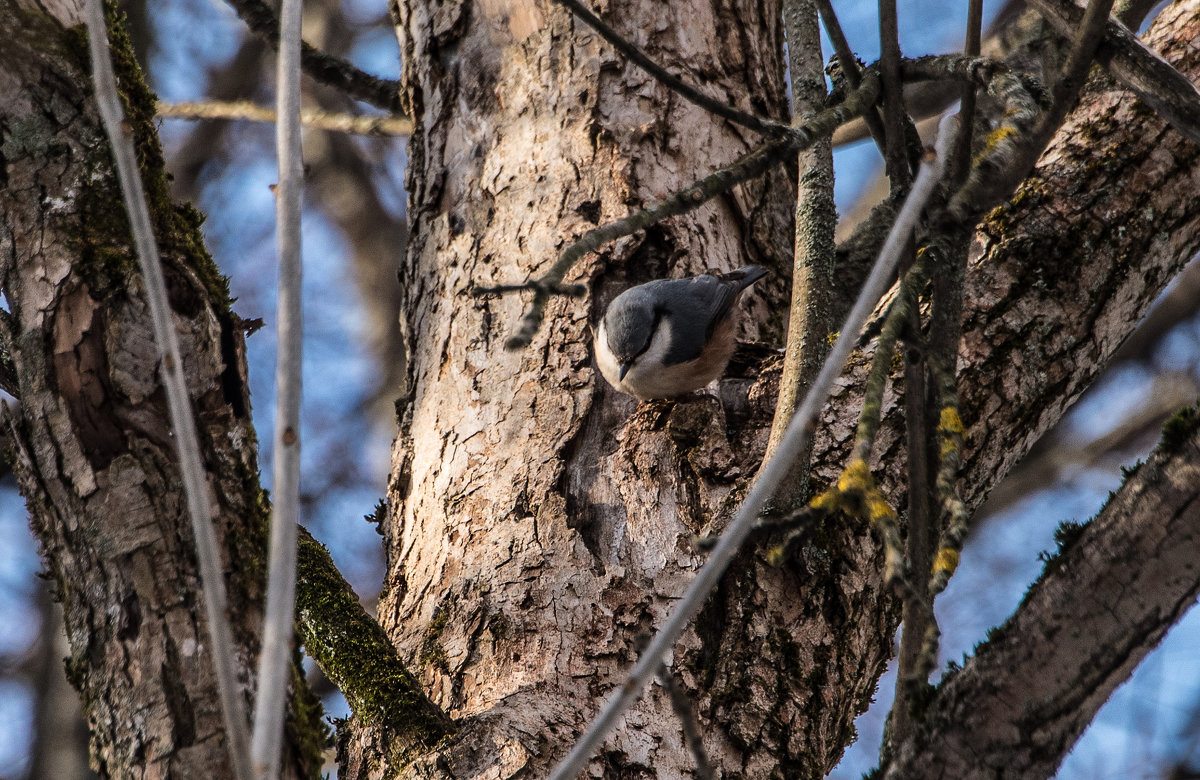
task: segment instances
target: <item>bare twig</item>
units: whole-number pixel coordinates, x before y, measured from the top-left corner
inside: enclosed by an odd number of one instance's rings
[[[952,160],[952,181],[959,186],[965,180],[970,168],[976,105],[977,84],[963,84],[959,112],[962,123],[962,127]],[[969,0],[968,15],[963,55],[971,57],[980,55],[982,32],[982,0]]]
[[[1200,91],[1185,77],[1137,38],[1135,34],[1117,20],[1108,19],[1105,27],[1103,40],[1096,54],[1096,61],[1108,69],[1111,74],[1181,133],[1196,143],[1200,143]],[[1061,36],[1070,38],[1082,27],[1084,12],[1070,0],[1028,0]]]
[[[815,418],[854,347],[860,330],[889,283],[904,244],[914,228],[927,200],[940,180],[955,132],[956,118],[950,117],[942,121],[935,154],[929,154],[880,254],[811,390],[793,418],[786,435],[770,461],[758,474],[748,494],[708,559],[640,658],[626,681],[609,700],[570,752],[554,770],[550,780],[569,780],[576,777],[617,720],[640,696],[648,680],[658,672],[664,656],[706,600],[754,526],[767,500],[773,496],[788,473],[796,456],[807,444]]]
[[[550,294],[565,292],[572,296],[584,291],[578,286],[561,285],[563,276],[583,255],[619,238],[647,228],[667,218],[695,209],[716,195],[763,173],[778,161],[790,146],[786,140],[777,140],[764,143],[728,167],[715,172],[659,203],[612,223],[591,229],[563,251],[558,260],[541,278],[524,285],[502,285],[494,287],[476,287],[473,294],[482,295],[532,288],[535,295],[517,333],[506,342],[506,348],[512,350],[528,346],[541,323]]]
[[[371,104],[388,111],[397,116],[403,116],[403,109],[400,103],[399,82],[374,76],[363,71],[347,61],[324,52],[302,41],[301,46],[301,65],[306,73],[318,81],[340,90],[351,97]],[[227,0],[253,33],[277,50],[279,46],[279,20],[272,9],[260,0]]]
[[[913,729],[908,690],[901,681],[919,652],[913,629],[923,636],[924,626],[931,618],[931,611],[925,602],[923,590],[912,587],[905,571],[904,556],[915,570],[922,571],[928,567],[931,523],[928,495],[927,437],[924,357],[920,352],[904,350],[905,430],[908,455],[908,530],[905,557],[901,550],[895,513],[880,494],[870,505],[888,511],[869,511],[870,518],[879,529],[885,542],[887,581],[900,583],[904,595],[902,613],[905,629],[901,639],[897,696],[890,718],[893,733],[902,738]],[[886,140],[886,169],[892,193],[902,192],[911,182],[913,173],[908,152],[908,133],[912,125],[904,100],[900,70],[901,56],[898,38],[898,20],[895,0],[878,0],[879,14],[884,117]],[[920,333],[918,298],[926,274],[922,273],[910,283],[907,275],[888,322],[894,339],[900,327],[907,327],[914,333]],[[892,351],[891,346],[884,350],[882,345],[876,354],[872,374],[879,368],[880,398]],[[901,272],[917,271],[914,239],[910,234],[900,265]],[[857,461],[865,478],[855,483],[856,487],[877,491],[869,477],[866,455]],[[869,405],[864,401],[864,418]]]
[[[246,740],[246,715],[237,680],[231,630],[226,613],[227,599],[219,552],[213,528],[206,473],[185,380],[177,335],[173,324],[163,273],[133,144],[123,126],[125,121],[109,51],[103,0],[87,0],[86,14],[95,94],[99,110],[111,144],[146,291],[155,337],[162,363],[162,373],[189,514],[195,538],[197,558],[219,696],[234,775],[239,780],[250,780],[250,763]]]
[[[893,192],[904,190],[912,180],[912,172],[907,153],[906,125],[911,122],[907,116],[904,103],[900,69],[901,54],[898,39],[898,22],[895,0],[878,0],[881,54],[880,63],[883,104],[883,122],[885,134],[885,157],[886,169]]]
[[[929,362],[939,414],[936,445],[937,463],[935,486],[939,502],[940,526],[937,551],[927,569],[928,579],[925,589],[931,617],[926,626],[919,654],[906,675],[897,676],[912,691],[917,685],[926,683],[937,661],[941,632],[932,609],[934,602],[957,568],[960,550],[968,529],[966,508],[957,491],[956,482],[960,466],[964,427],[959,416],[956,380],[957,357],[962,330],[961,325],[963,290],[971,230],[965,225],[951,230],[942,266],[932,279],[932,301],[928,335]],[[963,125],[953,156],[950,178],[954,185],[961,186],[970,174],[977,85],[969,83],[963,86],[960,109]],[[982,0],[970,0],[963,53],[967,57],[979,56],[982,40]]]
[[[710,97],[684,82],[656,63],[638,48],[601,20],[578,0],[555,0],[572,12],[627,58],[665,86],[699,107],[727,120],[763,133],[780,135],[788,133],[787,125],[753,115]]]
[[[278,777],[293,634],[296,579],[296,531],[299,514],[300,421],[302,342],[300,203],[303,185],[300,115],[300,76],[301,0],[283,0],[281,7],[280,45],[277,66],[277,101],[276,146],[278,162],[278,183],[275,190],[278,264],[276,399],[273,466],[273,499],[270,524],[269,561],[263,640],[259,661],[258,682],[251,753],[256,776],[261,780]]]
[[[836,53],[841,70],[849,86],[853,89],[857,89],[861,81],[861,73],[860,68],[841,26],[830,0],[817,0],[817,4],[824,26]],[[886,144],[883,125],[876,108],[872,106],[861,116],[881,153],[886,155]]]
[[[301,125],[329,131],[368,136],[403,136],[412,134],[413,126],[410,119],[391,116],[364,116],[302,109],[301,114]],[[166,118],[202,120],[214,119],[229,120],[243,120],[273,124],[276,120],[276,112],[272,109],[246,101],[212,101],[200,102],[158,103],[156,110],[158,116]]]

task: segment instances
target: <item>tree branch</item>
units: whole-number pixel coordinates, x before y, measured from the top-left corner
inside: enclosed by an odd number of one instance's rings
[[[392,80],[379,78],[363,71],[347,61],[323,52],[307,43],[301,42],[301,66],[309,76],[354,98],[372,104],[397,116],[404,116],[399,96],[399,82]],[[279,47],[279,20],[274,11],[260,0],[227,0],[253,33],[277,51]]]
[[[454,729],[454,724],[425,694],[419,682],[406,667],[380,624],[364,610],[357,596],[338,570],[325,548],[301,527],[298,548],[298,583],[296,605],[299,635],[306,650],[343,694],[356,718],[366,724],[385,728],[401,756],[431,748]]]
[[[257,780],[272,780],[278,776],[285,711],[288,659],[291,653],[295,610],[297,525],[299,517],[301,427],[300,423],[303,322],[301,299],[301,201],[304,179],[301,146],[300,101],[301,0],[282,0],[280,38],[276,72],[278,120],[275,125],[278,180],[275,190],[278,277],[277,298],[276,410],[273,433],[273,492],[269,529],[267,594],[258,669],[259,687],[254,709],[251,757]]]
[[[1131,476],[1094,520],[1063,545],[1015,614],[984,643],[963,670],[945,680],[927,711],[926,729],[900,748],[896,763],[885,773],[887,778],[973,778],[1050,776],[1098,709],[1200,594],[1200,537],[1194,521],[1200,513],[1200,410],[1193,406],[1168,421],[1159,449]],[[1028,637],[1044,637],[1046,641],[1030,642]]]
[[[833,194],[834,176],[832,149],[828,139],[824,139],[799,155],[790,315],[784,354],[784,366],[765,458],[769,458],[781,439],[796,408],[817,375],[829,347],[831,330],[836,326],[831,313],[831,291],[835,284],[836,245],[834,240],[837,212]],[[812,1],[786,0],[782,9],[787,42],[794,112],[798,119],[808,120],[818,113],[828,98],[824,79],[817,9]],[[808,497],[808,450],[800,453],[784,492],[775,499],[784,509],[793,509]],[[854,87],[861,83],[855,62],[849,65],[854,69]]]
[[[1183,75],[1142,42],[1126,27],[1118,21],[1109,19],[1104,29],[1104,35],[1097,52],[1097,61],[1108,69],[1112,75],[1166,120],[1178,131],[1196,143],[1200,143],[1200,91]],[[1084,11],[1069,0],[1028,0],[1061,35],[1071,39],[1082,24]]]
[[[177,334],[173,323],[166,285],[137,158],[126,124],[109,50],[104,0],[87,0],[87,24],[96,101],[110,142],[142,274],[156,342],[162,364],[162,381],[167,399],[200,572],[203,601],[209,628],[211,648],[232,767],[238,780],[249,780],[251,775],[244,703],[240,696],[231,627],[227,614],[228,602],[220,553],[212,526],[213,514],[208,491],[207,470],[202,457]]]
[[[403,136],[412,134],[413,125],[410,119],[387,116],[366,116],[301,109],[301,123],[305,126],[329,131],[368,136]],[[229,101],[209,100],[203,102],[157,103],[157,115],[166,118],[203,120],[207,119],[242,120],[274,124],[276,117],[275,110],[246,101]]]

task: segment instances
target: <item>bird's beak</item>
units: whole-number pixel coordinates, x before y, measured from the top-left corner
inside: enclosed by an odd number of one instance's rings
[[[632,362],[625,362],[620,365],[619,372],[619,381],[623,381],[626,375],[632,366]]]

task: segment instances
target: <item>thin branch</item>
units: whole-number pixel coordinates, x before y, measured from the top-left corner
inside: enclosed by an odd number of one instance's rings
[[[691,211],[717,195],[744,181],[757,177],[774,165],[791,148],[788,140],[767,141],[728,167],[719,170],[659,203],[609,224],[591,229],[563,251],[556,263],[539,279],[523,285],[502,285],[494,287],[476,287],[473,292],[476,296],[531,288],[535,295],[517,333],[506,342],[506,349],[513,350],[528,346],[540,326],[550,294],[565,292],[570,295],[582,294],[585,290],[578,285],[562,286],[563,275],[584,255],[620,238],[645,229],[667,218]]]
[[[962,122],[962,128],[952,160],[952,181],[960,186],[965,180],[970,168],[974,133],[975,114],[978,88],[976,84],[963,84],[959,112]],[[978,56],[981,50],[982,36],[982,0],[969,0],[967,25],[963,51],[964,55],[970,57]]]
[[[413,128],[412,120],[390,116],[366,116],[301,109],[301,125],[329,131],[377,137],[411,135]],[[273,124],[276,120],[276,112],[272,109],[246,101],[212,101],[201,102],[157,103],[156,114],[163,118],[202,120],[218,119],[225,120],[242,120]]]
[[[969,515],[955,485],[961,465],[964,429],[958,410],[957,378],[957,359],[962,331],[962,304],[971,230],[964,225],[951,232],[941,271],[933,277],[928,343],[930,356],[929,362],[939,413],[936,448],[938,454],[935,485],[940,511],[940,529],[936,553],[928,568],[927,601],[932,617],[925,629],[920,653],[909,674],[908,686],[926,684],[937,662],[941,634],[932,608],[937,596],[944,591],[958,564],[960,551],[968,530]],[[953,156],[950,177],[954,186],[962,186],[970,172],[978,85],[963,84],[960,109],[963,125]],[[979,56],[982,44],[982,0],[969,0],[963,55],[969,57]]]
[[[924,356],[911,350],[904,350],[904,396],[908,461],[908,532],[906,542],[907,562],[917,571],[927,570],[931,556],[928,455],[928,436]],[[913,587],[905,572],[895,513],[880,496],[871,506],[887,507],[887,512],[869,512],[885,541],[888,582],[900,582],[904,595],[902,613],[904,625],[899,654],[896,700],[889,717],[892,733],[903,739],[914,727],[911,709],[911,690],[903,683],[919,652],[919,639],[932,616],[924,591]],[[912,124],[905,105],[900,69],[901,55],[898,37],[898,20],[895,0],[878,0],[886,151],[886,169],[893,194],[902,192],[912,180],[907,141]],[[888,317],[894,339],[900,327],[907,327],[914,333],[920,334],[918,300],[921,284],[911,284],[907,277],[901,289],[908,288],[895,302],[893,315]],[[909,236],[900,265],[901,272],[917,271],[915,240]],[[879,378],[880,397],[888,372],[884,358],[890,363],[891,347],[876,353],[872,374],[880,367],[882,374]],[[868,477],[866,487],[874,490],[863,456],[861,471]]]
[[[817,6],[827,33],[833,45],[842,72],[850,89],[857,89],[861,81],[861,70],[841,26],[830,0],[817,0]],[[872,106],[861,115],[880,152],[886,156],[886,141],[882,121],[876,108]]]
[[[912,169],[907,158],[906,124],[910,123],[905,110],[900,72],[901,54],[898,39],[898,22],[895,0],[878,0],[881,56],[880,63],[883,103],[883,120],[885,135],[885,157],[886,169],[893,192],[904,190],[912,180]]]
[[[1108,19],[1105,27],[1103,40],[1097,52],[1096,61],[1108,69],[1113,76],[1168,122],[1178,132],[1200,145],[1200,90],[1172,66],[1139,40],[1133,32],[1116,20]],[[1081,27],[1084,11],[1069,0],[1028,0],[1060,35],[1069,38]]]
[[[103,0],[87,0],[86,14],[95,97],[112,149],[148,299],[155,338],[162,363],[162,373],[189,514],[196,543],[196,553],[225,732],[235,777],[239,780],[251,780],[250,763],[246,740],[246,715],[237,680],[223,572],[213,526],[206,471],[200,449],[167,292],[135,152],[127,130],[110,56]]]
[[[404,112],[400,102],[400,89],[398,81],[380,78],[367,73],[345,60],[321,51],[307,43],[301,42],[301,65],[307,74],[318,81],[341,91],[353,98],[372,104],[397,116],[403,116]],[[279,20],[272,9],[260,0],[226,0],[257,37],[269,44],[274,51],[279,49]]]
[[[251,751],[254,771],[259,780],[268,780],[279,775],[293,632],[296,579],[296,531],[299,515],[300,427],[302,343],[303,329],[301,298],[301,197],[303,188],[300,113],[301,0],[282,0],[279,55],[277,61],[277,101],[276,146],[278,162],[278,183],[275,190],[278,264],[276,410],[273,443],[273,495],[269,542],[269,564],[262,648],[259,660],[257,695]]]
[[[570,752],[554,770],[550,780],[570,780],[576,777],[617,720],[640,696],[648,680],[657,673],[664,656],[703,604],[753,528],[767,500],[776,493],[780,484],[789,472],[796,456],[807,444],[816,417],[854,347],[860,330],[889,283],[904,244],[914,228],[927,200],[940,180],[957,120],[951,117],[942,121],[935,154],[929,154],[874,267],[808,395],[792,420],[787,433],[772,459],[759,473],[748,494],[708,559],[638,661],[627,680],[609,700]]]
[[[710,97],[684,82],[656,63],[637,47],[625,39],[593,13],[579,0],[555,0],[561,5],[572,12],[627,58],[665,86],[704,110],[735,123],[766,134],[779,135],[788,133],[787,126],[774,121],[758,117]]]

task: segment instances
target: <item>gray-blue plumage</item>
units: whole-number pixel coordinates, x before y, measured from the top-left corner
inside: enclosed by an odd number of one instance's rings
[[[614,299],[606,312],[597,335],[597,360],[603,374],[618,389],[641,398],[666,397],[702,387],[722,372],[734,348],[732,321],[734,306],[741,292],[766,274],[767,270],[760,266],[747,266],[733,272],[716,276],[708,274],[676,280],[657,280],[631,288]],[[641,369],[630,379],[626,377],[635,369]],[[674,372],[663,370],[681,366]],[[683,369],[694,365],[693,372]]]

